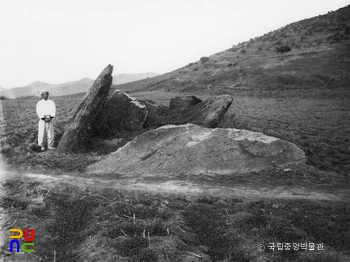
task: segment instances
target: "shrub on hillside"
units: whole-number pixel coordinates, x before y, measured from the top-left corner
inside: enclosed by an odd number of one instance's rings
[[[346,35],[350,35],[350,27],[346,27],[344,31],[345,36]]]
[[[239,49],[235,47],[231,47],[233,48],[229,48],[228,51],[235,52]]]
[[[201,57],[200,60],[202,64],[208,62],[209,61],[209,57]]]
[[[338,39],[333,39],[335,40],[332,40],[328,43],[332,44],[335,44],[340,43],[340,40]]]
[[[282,47],[278,47],[276,50],[277,52],[282,53],[290,52],[291,50],[292,49],[288,46],[280,46]]]
[[[279,46],[281,47],[277,47],[276,50],[277,53],[281,53],[281,56],[283,60],[283,53],[290,52],[291,50],[292,49],[288,46]]]
[[[273,44],[276,45],[282,45],[282,40],[280,39],[278,40]]]

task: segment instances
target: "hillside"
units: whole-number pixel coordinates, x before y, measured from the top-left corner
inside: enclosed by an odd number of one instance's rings
[[[113,83],[114,85],[118,85],[130,82],[137,81],[143,79],[145,79],[149,77],[153,77],[158,75],[158,74],[150,72],[146,72],[148,73],[132,74],[117,74],[113,75]]]
[[[161,90],[166,91],[217,94],[228,93],[233,95],[282,96],[322,97],[329,96],[350,96],[350,5],[336,11],[290,24],[278,29],[234,46],[224,51],[205,57],[206,53],[199,60],[166,74],[143,80],[118,86],[122,90],[128,91],[145,90]],[[291,51],[284,54],[276,53],[276,47],[289,46]]]

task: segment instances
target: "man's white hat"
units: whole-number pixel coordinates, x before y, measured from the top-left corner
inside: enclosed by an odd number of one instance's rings
[[[48,89],[41,89],[39,92],[40,97],[44,92],[46,92],[50,93],[46,90]]]

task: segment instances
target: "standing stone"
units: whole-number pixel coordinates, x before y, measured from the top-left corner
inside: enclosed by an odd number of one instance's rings
[[[148,111],[145,105],[134,98],[123,92],[119,90],[116,90],[111,97],[108,98],[106,105],[101,111],[99,116],[94,126],[95,130],[94,131],[95,135],[100,136],[109,136],[117,134],[120,130],[127,130],[129,131],[138,130],[142,128],[148,114]]]
[[[216,127],[221,118],[222,118],[228,109],[231,104],[233,100],[231,96],[227,95],[220,95],[222,96],[211,97],[204,101],[186,109],[185,111],[178,115],[170,119],[170,124],[180,125],[190,123],[206,127],[212,128]]]
[[[113,66],[109,64],[101,73],[98,77],[94,82],[78,107],[76,112],[73,118],[71,123],[65,131],[59,144],[58,149],[61,152],[68,152],[72,151],[78,147],[80,143],[84,140],[90,131],[91,127],[95,121],[106,101],[112,83],[113,77],[112,78]]]

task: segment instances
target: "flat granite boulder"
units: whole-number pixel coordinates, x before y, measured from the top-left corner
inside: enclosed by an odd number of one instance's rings
[[[87,172],[91,174],[113,174],[127,176],[147,176],[174,177],[184,175],[218,174],[223,175],[234,175],[267,169],[273,167],[284,167],[292,164],[305,162],[305,153],[292,143],[256,132],[245,130],[217,128],[213,129],[202,127],[192,124],[180,125],[182,126],[168,125],[143,133],[117,151],[106,156],[96,163],[88,167]]]

